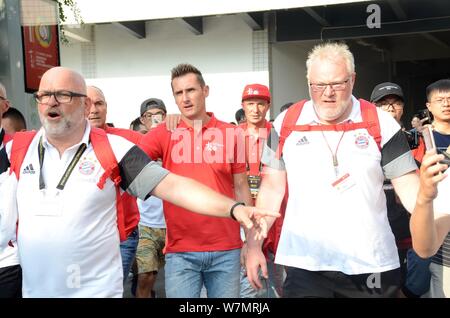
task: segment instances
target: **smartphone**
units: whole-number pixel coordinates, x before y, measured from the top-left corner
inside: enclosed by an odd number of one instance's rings
[[[436,145],[435,142],[431,125],[425,125],[422,131],[422,134],[424,141],[426,149],[427,150],[436,149]]]
[[[163,121],[163,116],[160,114],[156,114],[151,117],[152,123],[152,127],[157,125]]]
[[[445,164],[449,166],[450,166],[450,154],[444,149],[437,149],[434,138],[433,132],[431,126],[432,125],[426,125],[423,130],[422,133],[426,149],[427,150],[435,149],[438,154],[440,154],[444,155],[444,159],[438,163]]]

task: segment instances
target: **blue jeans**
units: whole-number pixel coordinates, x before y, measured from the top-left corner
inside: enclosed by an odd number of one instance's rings
[[[246,275],[245,277],[246,272],[245,268],[241,266],[240,277],[240,293],[239,297],[242,298],[257,298],[259,297],[259,293],[260,291],[253,289],[253,288],[250,284],[248,279]],[[261,281],[262,277],[260,277]]]
[[[269,259],[267,259],[268,280],[264,279],[260,272],[259,278],[262,284],[263,288],[259,290],[255,290],[250,284],[247,277],[243,275],[245,275],[245,269],[241,267],[240,288],[240,298],[280,298],[282,294],[282,291],[284,279],[284,267],[281,265],[275,264],[274,261],[275,256],[271,253],[269,255]]]
[[[126,240],[120,243],[120,249],[122,261],[123,271],[123,280],[125,284],[127,278],[129,273],[136,254],[136,252],[139,240],[139,234],[138,227],[136,227]]]
[[[167,298],[199,298],[202,286],[205,285],[208,298],[235,298],[239,297],[240,266],[240,249],[233,249],[235,250],[211,252],[190,252],[168,253],[165,257],[165,285]]]

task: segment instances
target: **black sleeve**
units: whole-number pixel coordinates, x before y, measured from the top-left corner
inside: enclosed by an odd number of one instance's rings
[[[410,151],[410,148],[405,135],[401,129],[396,134],[392,136],[389,140],[383,147],[381,151],[382,155],[381,165],[384,166],[388,165],[388,164],[404,154]]]
[[[393,179],[401,176],[417,169],[417,165],[416,165],[408,144],[407,140],[402,130],[398,130],[388,141],[383,147],[381,151],[381,163],[384,173],[385,177],[389,179]]]
[[[123,157],[119,164],[121,176],[121,188],[132,195],[144,200],[148,197],[148,195],[153,189],[169,172],[163,168],[156,162],[151,160],[142,149],[134,145]]]

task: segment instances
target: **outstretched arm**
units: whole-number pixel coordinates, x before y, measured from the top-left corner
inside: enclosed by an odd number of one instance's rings
[[[286,171],[270,168],[266,166],[263,170],[263,176],[256,203],[257,208],[263,207],[269,210],[279,211],[280,206],[283,199],[286,186]],[[246,264],[247,276],[252,287],[256,289],[262,288],[258,273],[260,267],[263,277],[268,278],[266,261],[261,249],[263,240],[252,228],[247,237],[247,247]],[[266,218],[267,226],[266,233],[270,229],[275,219],[269,215]]]
[[[192,179],[170,173],[153,189],[152,194],[162,199],[189,210],[195,212],[206,215],[231,218],[230,211],[232,206],[237,202],[229,198]],[[264,230],[268,228],[260,224],[265,222],[260,218],[265,216],[278,217],[279,213],[247,206],[238,205],[234,209],[234,216],[236,220],[248,229],[255,227],[259,235],[266,236],[267,232]]]
[[[438,155],[433,151],[427,152],[423,159],[420,170],[420,185],[416,203],[411,219],[410,224],[414,251],[415,250],[420,257],[429,257],[435,254],[443,242],[445,237],[450,229],[450,214],[435,214],[433,210],[433,200],[438,196],[437,184],[448,176],[442,173],[448,166],[437,163],[443,159],[443,155]],[[443,195],[448,198],[449,193],[440,193]]]

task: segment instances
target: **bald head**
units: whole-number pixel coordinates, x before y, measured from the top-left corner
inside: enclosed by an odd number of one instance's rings
[[[46,133],[47,138],[60,152],[72,145],[80,141],[85,131],[86,123],[86,118],[88,114],[90,105],[90,100],[86,95],[86,84],[84,79],[80,74],[75,71],[65,67],[54,67],[45,72],[42,77],[40,82],[38,96],[38,109],[40,119]]]
[[[106,128],[107,103],[106,102],[105,97],[101,89],[95,86],[87,86],[87,96],[91,99],[91,104],[88,116],[88,119],[91,125],[91,126],[104,129]]]
[[[102,90],[96,86],[90,85],[88,86],[87,87],[87,95],[90,96],[90,94],[94,94],[98,95],[104,100],[105,100],[105,96]]]
[[[42,77],[40,82],[39,91],[50,91],[67,90],[78,93],[86,94],[86,84],[84,79],[82,75],[75,71],[71,69],[64,67],[54,67],[45,72]]]

